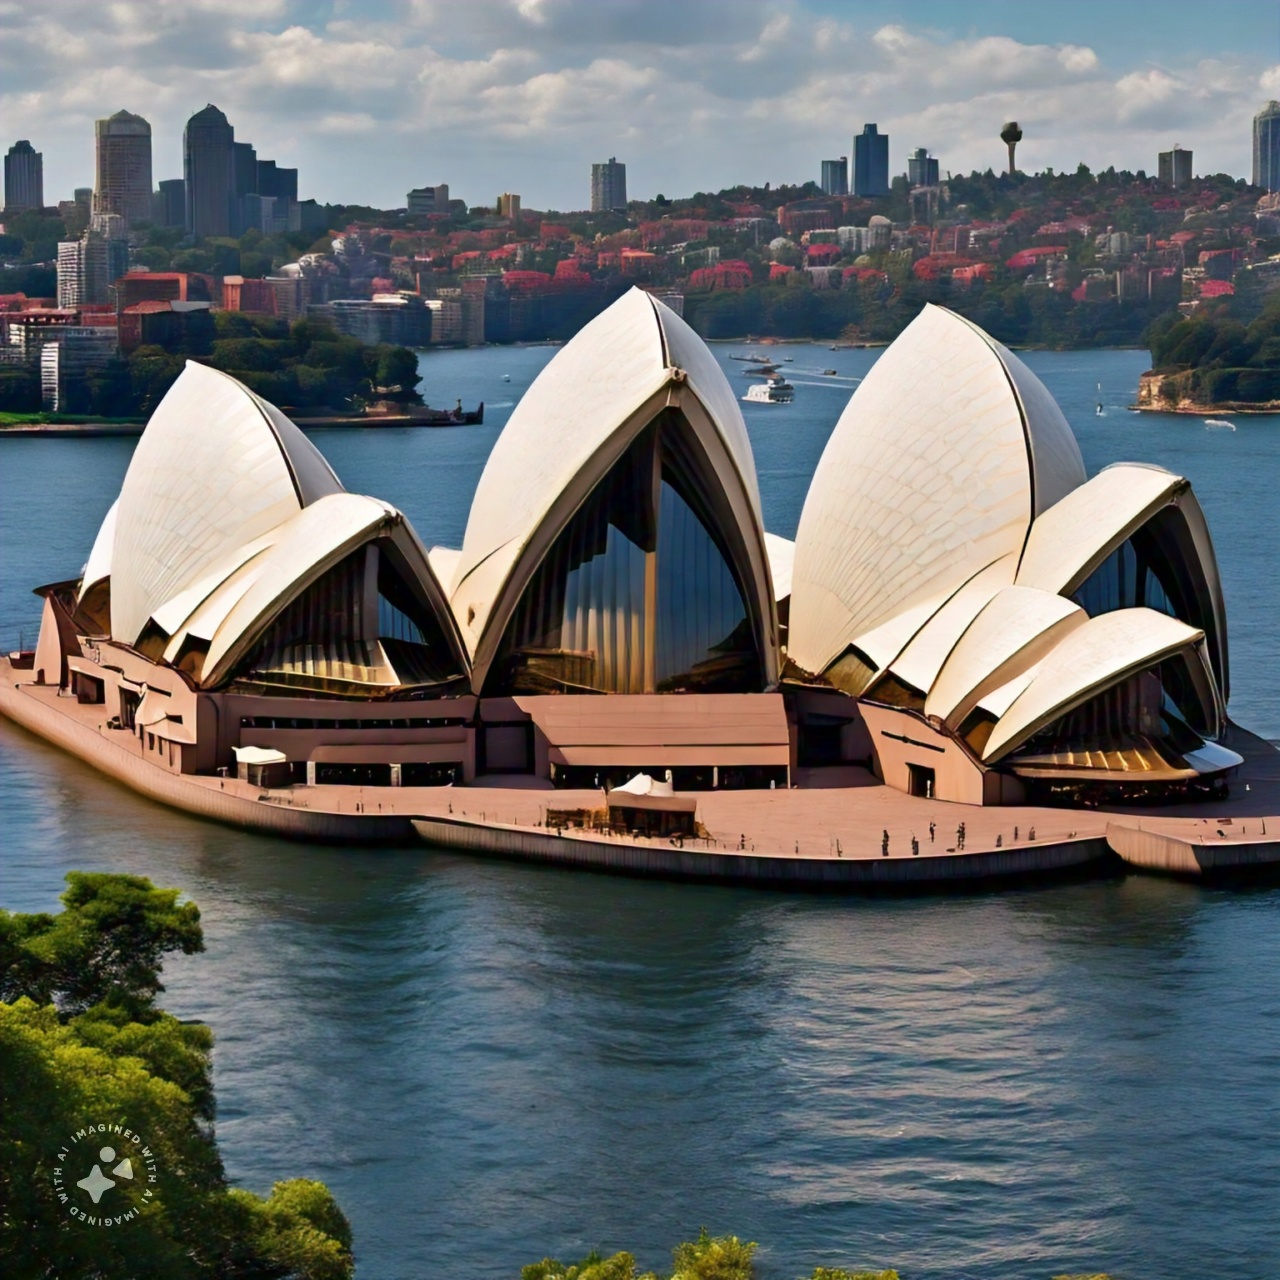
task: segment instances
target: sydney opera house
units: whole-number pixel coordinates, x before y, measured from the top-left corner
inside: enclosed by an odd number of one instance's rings
[[[378,499],[349,493],[312,443],[278,410],[223,374],[191,363],[151,418],[79,578],[47,586],[40,640],[25,677],[99,709],[108,732],[137,739],[144,760],[173,774],[246,776],[274,786],[426,787],[512,774],[574,788],[669,772],[677,790],[793,787],[858,766],[907,793],[975,804],[1220,792],[1242,758],[1224,745],[1229,653],[1221,587],[1206,522],[1186,480],[1156,467],[1124,462],[1087,478],[1076,442],[1052,396],[1017,357],[957,315],[929,306],[877,362],[839,418],[811,483],[794,543],[765,532],[753,455],[736,398],[712,354],[677,314],[635,289],[564,345],[523,398],[494,447],[475,493],[461,549],[425,548],[404,514]]]

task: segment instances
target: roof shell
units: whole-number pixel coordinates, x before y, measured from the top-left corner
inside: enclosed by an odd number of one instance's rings
[[[1186,651],[1204,640],[1204,632],[1148,608],[1132,608],[1113,611],[1088,620],[1065,636],[1044,659],[1036,675],[1002,715],[986,744],[982,759],[989,764],[1002,758],[1047,724],[1072,710],[1090,697],[1180,651]]]
[[[977,571],[1009,554],[1020,555],[1032,520],[1086,480],[1083,463],[1071,430],[1046,389],[1018,358],[967,320],[930,304],[883,354],[852,397],[827,444],[805,502],[796,540],[789,646],[790,657],[805,670],[820,672],[847,647],[924,598],[948,596]]]
[[[755,469],[746,428],[731,388],[710,351],[679,316],[649,294],[634,288],[581,330],[550,362],[521,399],[491,453],[473,499],[462,548],[453,575],[451,601],[460,628],[475,662],[476,681],[481,681],[508,615],[538,556],[644,426],[666,405],[680,405],[698,432],[706,431],[709,458],[743,529],[766,619],[772,616],[773,605]]]
[[[81,583],[77,599],[82,600],[91,587],[109,577],[111,573],[111,561],[113,549],[119,500],[117,499],[108,510],[99,529],[89,556],[81,575]]]
[[[229,376],[190,361],[154,413],[137,445],[121,489],[112,548],[111,612],[113,638],[135,644],[155,609],[204,575],[236,547],[263,535],[321,496],[342,491],[341,484],[321,454],[284,415]]]
[[[1058,595],[1021,586],[1006,586],[989,600],[968,625],[948,655],[927,694],[925,715],[938,716],[955,729],[982,699],[1043,659],[1065,635],[1088,620],[1082,608]]]

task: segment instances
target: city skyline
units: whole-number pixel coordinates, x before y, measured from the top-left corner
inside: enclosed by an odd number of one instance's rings
[[[182,173],[182,124],[213,100],[266,152],[287,155],[307,176],[308,193],[320,200],[399,207],[409,186],[443,177],[468,204],[488,204],[495,189],[519,190],[529,208],[586,208],[588,163],[614,153],[627,162],[632,199],[749,184],[807,182],[870,119],[892,138],[891,173],[905,172],[907,154],[924,145],[952,173],[1002,165],[999,125],[1016,117],[1025,129],[1019,167],[1154,169],[1154,155],[1177,144],[1194,149],[1199,172],[1251,173],[1251,117],[1280,90],[1276,22],[1254,5],[1223,0],[1208,27],[1170,6],[1136,3],[1120,13],[1088,1],[1059,14],[1035,16],[1004,2],[974,3],[956,26],[955,10],[935,3],[705,1],[692,9],[640,3],[585,4],[583,0],[492,0],[460,8],[427,0],[367,0],[303,5],[294,1],[95,6],[72,1],[36,15],[16,8],[0,13],[0,112],[11,138],[29,137],[45,157],[46,201],[53,202],[93,179],[93,121],[119,109],[140,110],[153,125],[156,180]]]

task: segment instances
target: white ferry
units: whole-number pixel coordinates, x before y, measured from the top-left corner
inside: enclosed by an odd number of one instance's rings
[[[790,404],[794,399],[794,386],[782,379],[775,379],[764,383],[751,386],[741,399],[746,403],[757,404]]]

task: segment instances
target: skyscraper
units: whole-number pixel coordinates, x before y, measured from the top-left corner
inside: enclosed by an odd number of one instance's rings
[[[183,178],[161,180],[156,191],[153,195],[152,220],[157,226],[168,227],[181,227],[185,225],[185,184]]]
[[[1263,187],[1270,191],[1280,190],[1280,103],[1272,99],[1255,117],[1253,123],[1253,154],[1252,181],[1254,186]]]
[[[43,208],[43,180],[42,153],[36,152],[28,140],[20,140],[11,146],[4,160],[4,209],[11,213]]]
[[[234,131],[223,112],[211,104],[189,119],[184,130],[184,167],[187,232],[197,237],[228,236],[231,232],[235,186]]]
[[[123,218],[126,226],[149,219],[151,212],[152,180],[151,127],[146,119],[122,109],[110,117],[95,121],[95,180],[92,214],[116,214]]]
[[[821,190],[828,195],[848,195],[848,158],[843,156],[836,160],[825,160],[821,162]]]
[[[929,156],[926,148],[918,148],[908,157],[908,182],[911,187],[938,186],[939,181],[939,165],[937,159]]]
[[[603,163],[593,163],[591,169],[591,198],[590,209],[594,212],[626,209],[627,204],[626,181],[626,166],[611,156],[608,161]]]
[[[889,195],[889,136],[880,134],[875,123],[864,124],[863,133],[854,137],[854,194],[869,197]]]
[[[1190,184],[1193,177],[1192,151],[1177,146],[1171,151],[1158,153],[1158,179],[1161,183],[1181,188]]]

